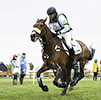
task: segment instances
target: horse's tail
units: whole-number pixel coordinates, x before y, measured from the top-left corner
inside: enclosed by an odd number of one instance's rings
[[[94,56],[95,52],[95,50],[92,46],[92,43],[89,48],[90,54],[90,56],[88,60],[92,60]]]

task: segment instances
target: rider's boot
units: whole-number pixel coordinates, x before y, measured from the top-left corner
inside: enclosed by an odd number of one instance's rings
[[[73,66],[77,64],[75,54],[75,50],[74,52],[73,46],[70,50],[69,48],[69,55],[72,60],[72,64]]]

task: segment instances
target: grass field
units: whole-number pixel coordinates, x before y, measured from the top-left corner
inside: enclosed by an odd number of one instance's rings
[[[33,86],[32,82],[33,84],[33,79],[25,78],[24,80],[24,84],[22,85],[19,84],[19,79],[18,81],[18,85],[12,85],[12,80],[14,79],[10,78],[0,78],[0,100],[101,100],[101,82],[99,78],[98,81],[93,81],[92,78],[88,79],[89,78],[85,78],[78,83],[76,87],[75,85],[75,90],[73,91],[67,91],[66,95],[64,96],[62,96],[60,95],[62,90],[61,88],[58,88],[54,86],[52,80],[53,82],[53,78],[42,78],[44,83],[44,84],[48,85],[49,91],[47,92],[43,92],[39,87],[37,83],[37,81],[35,78],[35,83]]]

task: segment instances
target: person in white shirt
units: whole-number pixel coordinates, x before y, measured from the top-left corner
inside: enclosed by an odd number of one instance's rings
[[[13,59],[11,61],[12,71],[11,69],[13,76],[14,74],[13,81],[13,85],[17,85],[17,80],[19,73],[19,66],[17,60],[17,55],[13,55]]]

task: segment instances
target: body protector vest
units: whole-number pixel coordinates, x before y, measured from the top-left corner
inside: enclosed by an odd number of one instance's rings
[[[55,30],[53,31],[58,32],[62,34],[65,33],[69,32],[67,31],[71,29],[70,25],[69,25],[67,17],[63,14],[61,13],[62,14],[57,14],[55,18],[51,20],[50,19],[49,26],[50,30]]]

